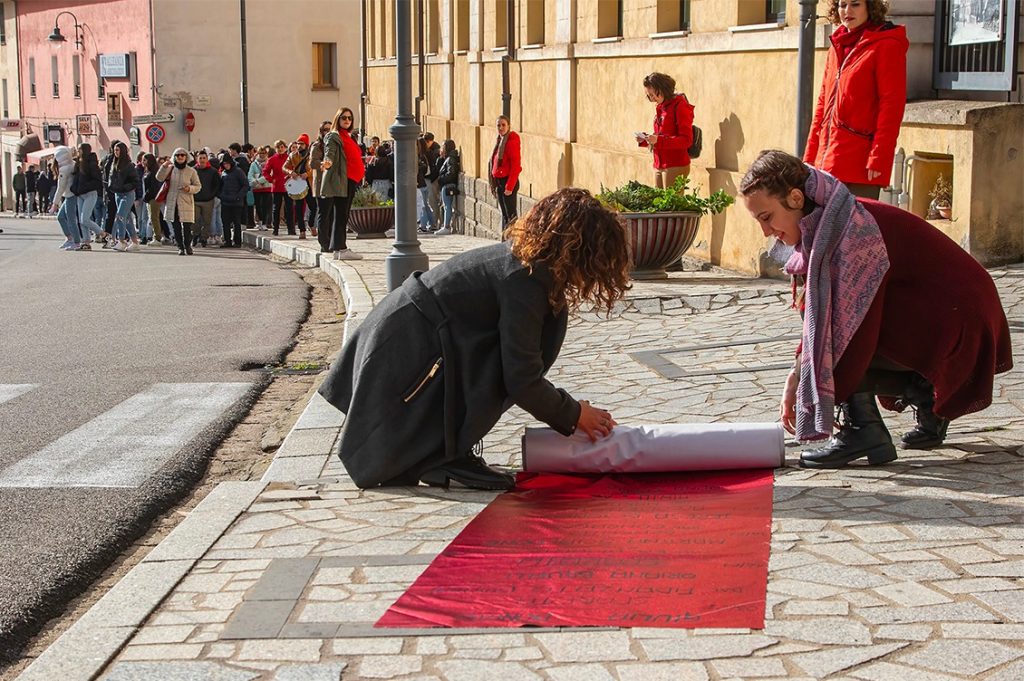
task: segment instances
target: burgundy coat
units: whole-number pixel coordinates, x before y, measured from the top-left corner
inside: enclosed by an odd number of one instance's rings
[[[836,403],[843,401],[855,390],[875,353],[923,374],[935,387],[936,396],[935,413],[951,419],[986,408],[992,402],[993,376],[1012,369],[1011,342],[1007,320],[992,277],[975,259],[943,233],[919,217],[895,207],[872,200],[858,199],[877,221],[888,252],[890,267],[867,315],[835,368]],[[893,408],[892,400],[882,399],[883,406]]]

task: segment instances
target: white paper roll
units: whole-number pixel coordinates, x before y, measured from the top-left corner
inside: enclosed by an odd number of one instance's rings
[[[622,473],[671,472],[757,468],[773,468],[785,465],[784,434],[780,423],[719,423],[715,424],[672,424],[648,426],[616,426],[609,436],[592,444],[583,432],[566,437],[549,428],[527,428],[523,438],[522,458],[524,470],[532,472],[573,473]]]

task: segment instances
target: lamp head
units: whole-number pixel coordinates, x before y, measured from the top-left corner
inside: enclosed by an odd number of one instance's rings
[[[67,39],[63,36],[58,26],[55,25],[52,32],[48,37],[48,41],[56,43],[61,43],[66,42]]]

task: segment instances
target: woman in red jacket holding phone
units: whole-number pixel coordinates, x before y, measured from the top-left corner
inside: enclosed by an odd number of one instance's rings
[[[676,82],[670,75],[654,72],[645,77],[643,83],[647,99],[657,105],[652,134],[637,132],[635,136],[640,147],[650,147],[653,153],[655,186],[663,188],[672,186],[678,176],[689,176],[691,158],[688,152],[693,142],[694,108],[683,94],[675,92]]]
[[[502,114],[496,121],[497,137],[492,152],[488,169],[491,194],[496,197],[501,212],[503,229],[517,217],[517,196],[519,185],[519,176],[521,172],[520,139],[518,134],[511,130],[509,119]]]
[[[906,56],[909,45],[905,29],[885,20],[888,7],[886,0],[830,0],[828,17],[838,28],[833,32],[821,88],[804,155],[804,161],[831,174],[845,184],[854,195],[878,200],[880,188],[889,183],[897,139],[906,101]]]

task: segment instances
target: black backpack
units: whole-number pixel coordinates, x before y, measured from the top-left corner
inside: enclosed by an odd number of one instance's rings
[[[692,127],[692,143],[687,151],[688,155],[691,159],[698,158],[702,151],[702,131],[698,126],[694,125]]]

